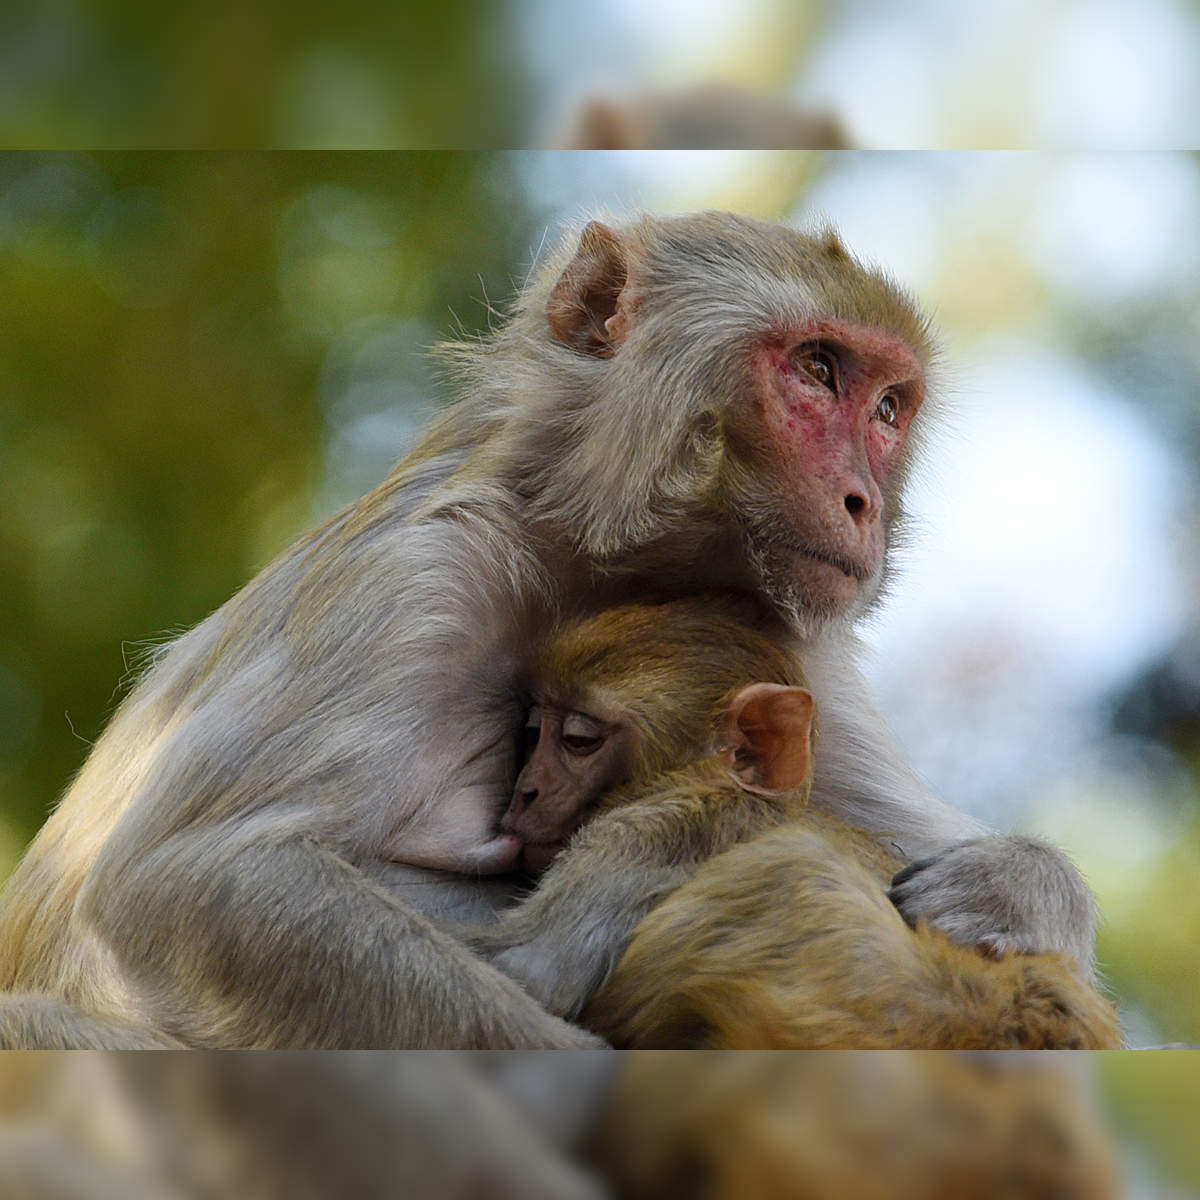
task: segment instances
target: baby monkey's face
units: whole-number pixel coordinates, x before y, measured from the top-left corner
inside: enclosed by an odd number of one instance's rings
[[[536,693],[525,725],[522,767],[499,831],[521,841],[520,868],[533,875],[545,871],[577,830],[591,820],[610,790],[712,755],[720,764],[729,782],[745,792],[771,797],[791,797],[788,803],[805,804],[809,785],[814,702],[805,688],[762,682],[745,685],[724,701],[716,722],[710,721],[711,701],[694,704],[699,715],[687,739],[652,733],[646,722],[635,717],[636,705],[625,705],[604,689],[565,690],[560,694]],[[646,757],[656,735],[667,764],[650,769]],[[686,689],[680,689],[679,705],[691,703]]]
[[[524,728],[524,765],[517,779],[510,805],[501,822],[501,831],[519,837],[524,843],[521,860],[522,869],[535,874],[544,871],[563,848],[571,835],[590,818],[604,792],[629,780],[634,758],[634,729],[624,714],[587,712],[561,707],[542,699],[532,706]]]

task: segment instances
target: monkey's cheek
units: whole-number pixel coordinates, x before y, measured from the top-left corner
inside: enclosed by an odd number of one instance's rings
[[[562,851],[565,843],[560,841],[549,843],[530,843],[524,846],[521,856],[521,867],[526,873],[535,875],[543,873],[552,863]]]

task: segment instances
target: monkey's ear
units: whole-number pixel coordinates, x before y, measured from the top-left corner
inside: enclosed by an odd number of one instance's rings
[[[727,756],[732,776],[744,790],[771,797],[800,789],[808,781],[811,764],[811,740],[815,705],[811,693],[802,688],[758,682],[741,689],[733,699],[717,748]]]
[[[630,253],[626,240],[602,223],[590,222],[584,230],[575,256],[560,276],[546,305],[546,314],[552,332],[557,340],[574,349],[598,357],[611,357],[628,334],[637,310],[637,302],[629,281]]]

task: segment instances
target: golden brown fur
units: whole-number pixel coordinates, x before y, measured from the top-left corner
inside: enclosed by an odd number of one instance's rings
[[[595,703],[609,702],[627,714],[641,736],[628,782],[634,786],[708,755],[717,719],[737,689],[749,681],[804,686],[804,677],[791,649],[789,632],[748,597],[712,594],[659,604],[624,605],[562,627],[546,640],[529,671],[531,692],[541,698],[567,703],[585,694]]]
[[[715,858],[643,920],[618,966],[583,1012],[582,1021],[618,1046],[636,1048],[817,1049],[1118,1049],[1122,1044],[1115,1012],[1075,964],[1062,955],[1009,955],[997,960],[957,945],[922,923],[910,930],[886,896],[887,882],[899,864],[863,835],[819,814],[810,813]]]

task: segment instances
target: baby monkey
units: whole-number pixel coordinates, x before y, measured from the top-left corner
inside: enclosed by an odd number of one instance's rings
[[[516,981],[554,1014],[572,1020],[612,969],[641,918],[715,855],[802,812],[809,796],[813,703],[790,653],[787,633],[749,599],[717,597],[615,608],[566,627],[549,637],[529,672],[534,707],[527,733],[531,753],[501,826],[531,873],[542,871],[536,889],[484,929],[457,931],[483,956]]]
[[[807,807],[814,740],[814,703],[780,630],[747,602],[731,597],[713,596],[613,609],[567,627],[549,639],[533,666],[525,761],[501,830],[522,840],[524,869],[543,878],[537,890],[500,923],[518,930],[523,908],[541,908],[537,928],[561,914],[558,944],[541,941],[536,953],[562,955],[559,1011],[576,1016],[580,1002],[573,989],[587,991],[581,1022],[618,1046],[658,1048],[1116,1048],[1121,1044],[1114,1012],[1068,958],[1050,954],[990,959],[924,926],[910,930],[887,897],[888,883],[903,863],[863,832]]]

